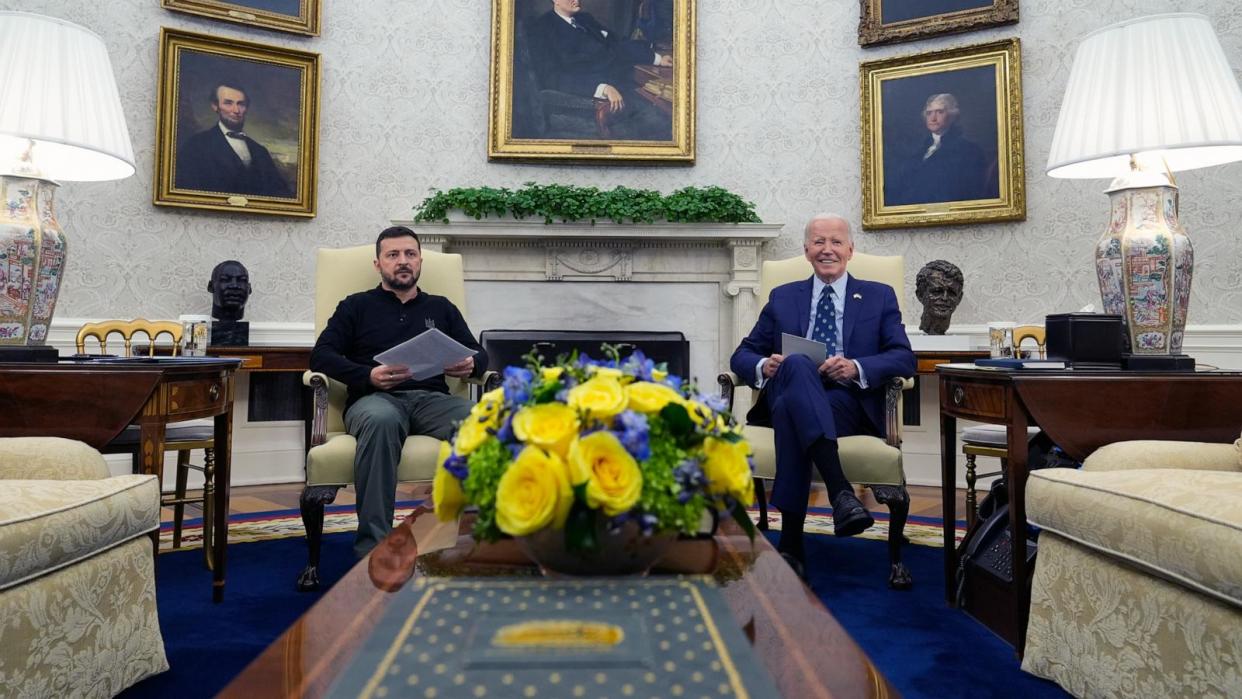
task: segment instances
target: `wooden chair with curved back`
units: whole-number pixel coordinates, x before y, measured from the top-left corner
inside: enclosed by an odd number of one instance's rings
[[[173,548],[180,548],[185,504],[203,502],[203,522],[210,522],[212,497],[214,490],[214,426],[209,424],[168,425],[165,439],[166,447],[178,453],[175,491],[172,498],[161,495],[161,506],[174,506]],[[98,342],[101,354],[108,354],[108,337],[119,334],[123,341],[123,357],[131,356],[135,336],[147,336],[146,356],[155,356],[158,339],[166,335],[171,339],[171,355],[179,354],[183,331],[182,323],[175,321],[153,321],[141,318],[130,320],[108,320],[84,324],[78,331],[75,340],[76,351],[81,354],[86,352],[86,343],[89,338]],[[102,449],[102,453],[129,453],[137,465],[140,458],[139,427],[131,425]],[[186,498],[189,469],[200,471],[204,476],[203,497]],[[203,550],[206,555],[211,549],[211,527],[203,526]],[[200,466],[190,462],[191,452],[196,449],[204,450],[204,464]],[[164,476],[156,473],[162,486]],[[209,568],[212,560],[207,554],[206,558]]]
[[[888,545],[890,564],[889,586],[895,589],[909,589],[912,585],[911,573],[901,560],[901,547],[905,543],[904,530],[910,503],[903,466],[901,447],[901,403],[903,390],[914,387],[912,378],[897,378],[885,387],[886,396],[885,417],[887,438],[860,435],[844,437],[837,441],[844,474],[852,483],[869,488],[878,502],[887,506],[890,514]],[[772,428],[746,425],[742,431],[752,447],[755,467],[755,490],[760,510],[759,528],[766,531],[768,518],[764,481],[775,478],[775,445]],[[900,305],[904,297],[904,258],[900,256],[882,256],[856,252],[849,264],[849,272],[859,278],[882,282],[893,287]],[[761,269],[759,299],[765,303],[772,289],[780,284],[809,278],[813,272],[809,261],[800,257],[764,262]],[[718,377],[721,392],[734,416],[744,416],[751,401],[734,406],[735,389],[747,385],[731,372],[725,372]],[[752,402],[759,393],[751,390]]]
[[[965,503],[967,524],[968,528],[972,526],[977,516],[977,506],[976,483],[979,478],[987,478],[1001,475],[1006,471],[1008,458],[1006,426],[985,424],[968,427],[962,431],[962,451],[966,458],[965,477],[967,486]],[[1038,325],[1021,325],[1013,329],[1013,342],[1015,350],[1021,356],[1023,342],[1032,339],[1035,343],[1034,352],[1038,355],[1031,358],[1044,359],[1046,355],[1045,340],[1045,328]],[[1002,464],[1000,470],[982,474],[976,473],[976,459],[979,456],[998,458]],[[1028,441],[1040,432],[1037,427],[1030,427],[1028,431]]]

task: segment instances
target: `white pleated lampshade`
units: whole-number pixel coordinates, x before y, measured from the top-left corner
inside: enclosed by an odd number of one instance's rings
[[[1242,160],[1242,93],[1208,18],[1199,14],[1177,13],[1138,18],[1109,26],[1085,36],[1077,51],[1062,104],[1046,169],[1049,176],[1069,178],[1110,178],[1127,173],[1131,154],[1163,159],[1170,170],[1180,171]]]
[[[4,66],[0,85],[0,135],[4,152],[21,153],[28,138],[36,143],[31,159],[43,176],[56,180],[87,181],[121,179],[135,172],[133,152],[117,87],[105,45],[99,35],[75,24],[60,19],[20,12],[0,12],[0,66]]]

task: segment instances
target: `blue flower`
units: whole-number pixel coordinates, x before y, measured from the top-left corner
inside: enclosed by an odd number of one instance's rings
[[[620,429],[614,431],[618,439],[626,449],[636,460],[641,461],[648,459],[651,454],[649,439],[649,428],[646,416],[630,410],[625,410],[618,416],[617,421]]]
[[[529,400],[531,387],[532,374],[528,369],[511,366],[505,368],[503,375],[503,384],[506,405],[514,406],[523,404]]]
[[[509,445],[518,443],[512,427],[512,422],[514,413],[510,412],[506,416],[501,426],[496,434],[497,439],[503,443]]]
[[[678,495],[678,501],[683,504],[687,502],[695,495],[703,491],[707,484],[707,480],[698,461],[693,459],[685,459],[674,470],[674,477],[680,488]]]
[[[457,453],[454,450],[444,462],[443,467],[452,475],[460,480],[464,480],[468,474],[468,465],[466,457]]]
[[[652,381],[655,367],[654,361],[646,357],[644,353],[640,350],[636,350],[622,362],[620,367],[625,373],[633,376],[642,381]]]

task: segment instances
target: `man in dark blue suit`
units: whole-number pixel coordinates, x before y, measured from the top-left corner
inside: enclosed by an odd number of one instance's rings
[[[592,98],[598,101],[599,108],[607,112],[606,122],[617,130],[620,137],[649,140],[671,140],[671,117],[659,112],[635,93],[634,65],[672,66],[671,56],[657,54],[650,42],[626,39],[605,27],[589,13],[581,11],[580,0],[552,0],[552,9],[537,18],[530,33],[532,58],[541,88]]]
[[[212,89],[211,108],[218,116],[218,122],[211,127],[188,138],[178,146],[175,167],[175,187],[180,188],[234,194],[258,196],[291,197],[293,194],[278,170],[268,150],[242,131],[250,104],[246,90],[236,83],[220,83]]]
[[[845,272],[854,249],[849,223],[836,215],[818,215],[805,228],[804,251],[815,272],[811,278],[774,288],[751,333],[743,340],[731,358],[731,370],[762,393],[747,417],[750,424],[769,425],[774,429],[777,467],[771,503],[782,512],[782,533],[777,550],[800,572],[804,560],[802,534],[814,465],[825,482],[832,503],[835,535],[852,536],[872,526],[873,520],[845,478],[837,450],[837,438],[854,434],[884,436],[884,387],[891,378],[913,376],[917,366],[901,318],[894,289],[884,284],[856,279]],[[828,359],[817,365],[804,355],[780,355],[782,332],[826,343]]]

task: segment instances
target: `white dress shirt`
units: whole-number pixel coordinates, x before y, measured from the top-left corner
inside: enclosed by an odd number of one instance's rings
[[[833,294],[837,343],[836,353],[844,356],[844,312],[848,272],[831,284],[827,284],[816,275],[812,277],[812,289],[808,327],[806,338],[812,340],[820,297],[827,289],[831,289]],[[767,380],[763,374],[763,366],[769,360],[765,356],[756,365],[756,386],[762,388]],[[858,377],[855,382],[860,388],[867,389],[867,384],[863,370],[857,360],[851,360],[857,369]]]
[[[222,122],[218,122],[218,127],[225,136],[226,141],[242,161],[245,166],[249,167],[251,163],[251,156],[247,142],[244,138],[234,138],[227,135],[231,130],[226,127]]]

